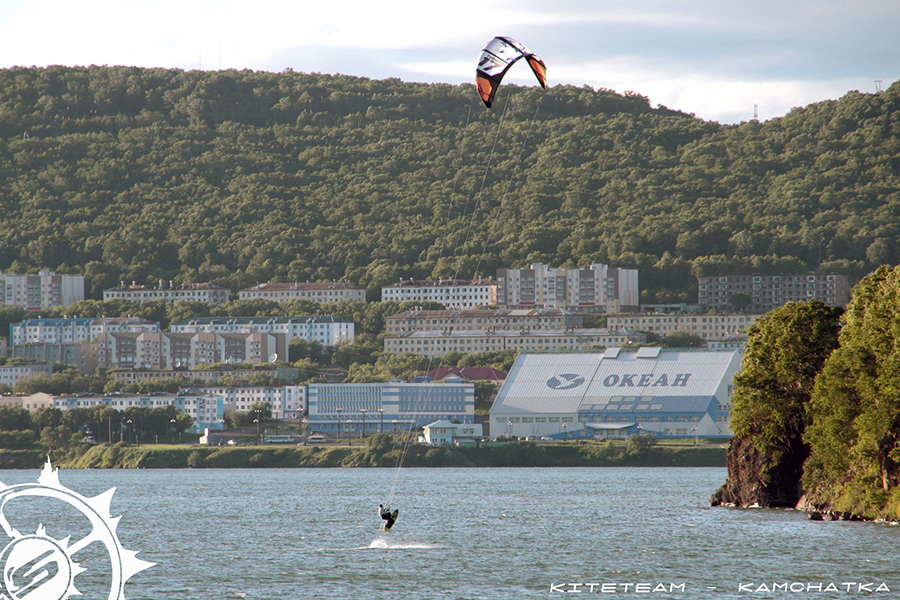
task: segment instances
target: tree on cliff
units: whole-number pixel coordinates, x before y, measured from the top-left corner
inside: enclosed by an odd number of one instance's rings
[[[734,378],[735,384],[731,420],[734,437],[728,452],[728,479],[713,499],[714,503],[727,503],[745,506],[753,504],[770,507],[795,506],[802,493],[802,466],[808,455],[808,448],[802,439],[807,423],[806,407],[812,394],[816,376],[821,370],[826,359],[837,347],[843,309],[829,306],[816,299],[807,303],[793,302],[772,311],[749,329],[749,340],[740,371]]]
[[[812,450],[804,471],[803,483],[809,492],[810,504],[862,515],[900,519],[900,375],[900,267],[882,267],[855,286],[840,337],[840,347],[829,358],[816,384],[808,410],[812,423],[803,437]]]

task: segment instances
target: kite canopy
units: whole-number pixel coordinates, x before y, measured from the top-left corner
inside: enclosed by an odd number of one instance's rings
[[[485,105],[490,108],[497,90],[504,76],[514,63],[522,58],[526,59],[542,87],[546,88],[546,67],[542,60],[521,43],[510,37],[497,36],[487,43],[481,54],[476,72],[476,84],[478,92]]]

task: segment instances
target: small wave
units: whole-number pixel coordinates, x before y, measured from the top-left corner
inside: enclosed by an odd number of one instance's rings
[[[430,549],[436,547],[432,545],[420,543],[392,543],[382,538],[377,538],[371,542],[368,548],[387,549]]]

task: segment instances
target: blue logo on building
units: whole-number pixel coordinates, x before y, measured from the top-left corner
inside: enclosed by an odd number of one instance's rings
[[[584,377],[578,374],[560,374],[549,379],[546,383],[547,387],[558,390],[567,390],[575,388],[583,384],[585,381]]]

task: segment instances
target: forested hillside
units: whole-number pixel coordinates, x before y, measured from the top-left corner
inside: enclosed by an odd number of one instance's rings
[[[639,269],[644,301],[696,301],[695,275],[723,272],[834,270],[857,278],[900,256],[900,81],[879,94],[850,93],[841,99],[799,108],[780,119],[724,126],[651,104],[641,95],[563,86],[546,89],[503,86],[492,111],[483,108],[472,86],[431,85],[315,74],[238,71],[207,72],[94,66],[0,69],[0,270],[22,273],[44,268],[86,275],[91,298],[122,280],[154,283],[160,279],[184,282],[213,281],[235,290],[262,281],[342,280],[367,287],[373,300],[381,286],[405,277],[470,277],[540,261],[555,266],[585,266],[595,262]]]

